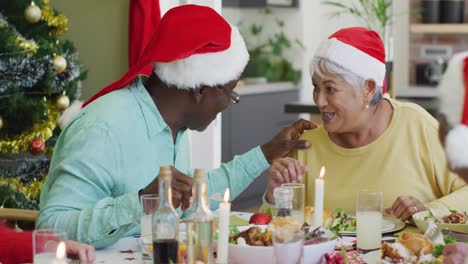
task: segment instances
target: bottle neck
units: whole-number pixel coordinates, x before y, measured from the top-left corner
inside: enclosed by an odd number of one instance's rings
[[[166,179],[165,179],[159,182],[159,191],[160,203],[160,207],[164,206],[167,207],[173,207],[172,204],[172,193],[170,180]]]
[[[193,186],[193,202],[195,207],[200,206],[202,206],[206,204],[207,196],[206,183],[195,183]]]

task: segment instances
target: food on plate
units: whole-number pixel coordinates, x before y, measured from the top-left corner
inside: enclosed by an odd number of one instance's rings
[[[454,210],[450,210],[451,213],[440,217],[443,221],[444,222],[441,222],[435,217],[431,213],[427,216],[424,218],[424,221],[431,221],[436,223],[451,224],[467,224],[468,216],[464,213],[459,213]]]
[[[290,216],[285,217],[278,217],[272,220],[263,232],[261,227],[257,226],[253,226],[241,232],[236,228],[231,228],[229,243],[234,244],[256,246],[272,246],[272,235],[274,230],[281,229],[280,236],[276,239],[286,241],[292,238],[295,233],[297,236],[297,231],[304,230],[304,244],[307,245],[318,244],[335,238],[333,237],[326,236],[324,231],[317,228],[312,229],[307,225],[302,225],[297,222],[294,217]]]
[[[254,213],[250,218],[249,223],[251,224],[266,225],[270,223],[271,219],[272,219],[270,214],[266,213]]]
[[[434,246],[432,242],[425,238],[422,234],[405,232],[400,235],[395,243],[383,243],[381,249],[382,252],[381,259],[385,260],[391,263],[420,263],[424,261],[429,261],[430,263],[435,260],[432,254],[434,249]]]
[[[325,264],[365,264],[364,260],[362,259],[362,255],[356,250],[347,251],[343,250],[339,251],[335,251],[331,253],[327,253],[324,255],[325,259]]]
[[[314,226],[314,206],[305,206],[304,209],[304,213],[305,223],[306,223],[311,226]],[[323,220],[322,227],[330,227],[332,223],[334,218],[332,209],[324,208],[323,211]]]
[[[272,232],[270,229],[266,228],[264,232],[262,232],[261,228],[256,226],[254,226],[235,235],[230,238],[231,243],[232,242],[242,244],[237,241],[246,241],[244,242],[248,245],[255,246],[272,246]]]
[[[465,224],[467,220],[467,216],[465,214],[457,213],[452,213],[452,214],[445,216],[441,219],[445,222],[443,223],[452,224]]]
[[[298,223],[294,217],[292,216],[287,216],[285,217],[277,217],[270,222],[268,227],[273,230],[281,228],[282,229],[290,229],[294,231],[296,231],[300,230],[303,225],[301,224],[303,223]]]
[[[334,217],[333,221],[330,226],[330,230],[335,231],[333,232],[345,231],[352,232],[356,231],[356,218],[347,214],[342,208],[337,208],[334,210],[333,217]]]

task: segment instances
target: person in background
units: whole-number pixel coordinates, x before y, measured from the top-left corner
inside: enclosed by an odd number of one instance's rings
[[[6,264],[29,263],[33,263],[33,239],[32,232],[16,232],[0,224],[0,263]],[[70,240],[65,241],[67,253],[68,257],[75,257],[83,263],[93,263],[95,259],[95,250],[92,246],[75,242]]]
[[[466,182],[468,182],[468,52],[463,52],[454,55],[450,60],[441,82],[438,87],[440,92],[443,96],[440,97],[440,108],[441,115],[439,119],[440,123],[439,133],[441,143],[444,145],[448,161],[448,166],[452,171],[456,173]],[[468,259],[468,245],[464,243],[458,242],[446,246],[443,251],[444,259],[443,264],[452,264],[467,263]]]
[[[160,165],[171,165],[173,169],[172,194],[174,207],[187,208],[192,189],[190,150],[188,130],[203,131],[219,114],[233,103],[238,103],[240,99],[234,89],[248,61],[249,57],[244,41],[237,28],[231,26],[217,13],[209,7],[194,5],[183,5],[172,9],[164,15],[139,61],[120,79],[93,96],[62,132],[56,144],[49,171],[40,198],[40,212],[36,225],[41,228],[47,227],[65,230],[72,239],[91,244],[98,248],[109,246],[124,236],[139,233],[139,221],[142,215],[139,197],[144,194],[158,193],[158,174]],[[315,128],[315,124],[303,119],[281,131],[268,142],[245,153],[209,172],[208,187],[209,196],[215,193],[223,193],[227,187],[231,189],[231,200],[240,193],[276,159],[286,156],[292,149],[309,147],[310,143],[297,139],[304,130]],[[138,75],[142,69],[153,65],[153,73],[148,77]]]
[[[467,210],[468,188],[465,182],[447,168],[444,150],[438,139],[438,122],[422,108],[415,104],[402,102],[383,96],[385,92],[385,52],[383,44],[377,33],[365,28],[355,27],[339,30],[322,43],[315,55],[311,67],[314,100],[320,111],[324,126],[305,132],[300,138],[309,141],[315,146],[307,150],[300,150],[292,156],[308,169],[301,181],[306,185],[306,204],[313,205],[314,195],[314,181],[323,165],[326,169],[324,206],[330,208],[340,207],[351,213],[355,210],[356,192],[362,189],[383,191],[383,206],[390,213],[404,221],[411,219],[412,215],[420,211],[427,210],[425,204],[429,203],[436,207]],[[275,162],[269,171],[269,179],[265,197],[265,207],[274,202],[273,189],[281,183],[297,180],[302,171],[295,171],[290,159],[283,158]]]

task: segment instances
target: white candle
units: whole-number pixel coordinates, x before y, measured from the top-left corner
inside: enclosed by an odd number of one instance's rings
[[[229,202],[229,193],[230,195],[229,188],[225,190],[224,198],[224,202],[220,203],[219,210],[219,228],[218,235],[217,254],[217,258],[216,263],[221,264],[228,264],[228,253],[229,233],[230,213],[230,209],[231,205]]]
[[[322,226],[323,222],[323,214],[324,186],[324,182],[323,178],[325,173],[325,169],[323,165],[320,171],[320,176],[315,181],[315,190],[314,221],[314,226]]]
[[[66,251],[65,242],[61,241],[58,246],[57,249],[56,253],[56,257],[54,261],[53,260],[53,264],[67,264]]]

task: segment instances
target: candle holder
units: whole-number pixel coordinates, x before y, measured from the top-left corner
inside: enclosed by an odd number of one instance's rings
[[[56,263],[57,253],[57,249],[60,242],[66,240],[66,232],[58,230],[48,229],[38,229],[33,232],[33,252],[34,264],[45,264]],[[66,260],[66,254],[65,257]]]

